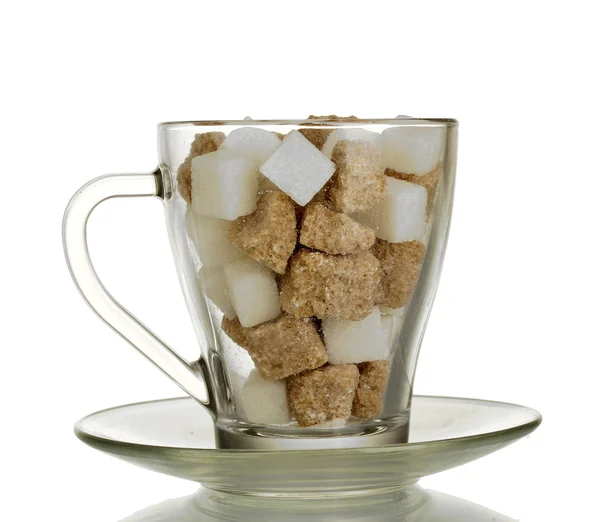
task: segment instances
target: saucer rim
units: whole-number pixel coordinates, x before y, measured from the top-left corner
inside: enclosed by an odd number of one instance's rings
[[[362,448],[311,449],[285,450],[285,453],[290,455],[323,452],[333,455],[359,451],[363,453],[382,453],[398,451],[414,452],[422,449],[441,448],[449,445],[454,446],[462,444],[473,444],[501,438],[519,439],[529,434],[538,428],[542,422],[543,418],[540,412],[533,408],[513,403],[491,400],[461,397],[430,395],[415,395],[414,398],[433,400],[468,402],[475,402],[487,405],[500,405],[528,411],[533,417],[531,421],[508,428],[460,437],[435,440],[393,444]],[[180,396],[120,405],[96,411],[85,416],[76,422],[73,429],[78,439],[85,443],[100,448],[106,446],[110,447],[113,454],[116,446],[126,451],[138,450],[165,453],[199,453],[204,454],[208,452],[226,455],[237,454],[267,455],[277,453],[277,450],[199,448],[166,446],[142,443],[121,441],[93,434],[83,429],[82,425],[89,418],[116,410],[125,408],[172,401],[193,400],[190,396]]]

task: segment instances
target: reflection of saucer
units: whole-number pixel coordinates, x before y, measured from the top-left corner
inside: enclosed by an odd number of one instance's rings
[[[267,522],[305,522],[309,521],[330,522],[393,522],[516,522],[515,520],[462,499],[432,491],[424,491],[417,487],[409,487],[410,495],[404,495],[400,492],[379,495],[378,502],[364,502],[363,497],[338,499],[300,500],[235,496],[207,490],[201,490],[196,494],[186,497],[167,501],[147,508],[132,515],[120,522],[250,522],[254,521]],[[407,498],[413,494],[417,499],[407,503]]]
[[[199,482],[208,487],[222,491],[271,494],[309,495],[355,493],[392,488],[413,483],[422,477],[461,465],[491,453],[532,432],[541,422],[541,415],[534,410],[512,404],[466,399],[415,396],[412,402],[410,443],[377,447],[328,450],[304,450],[279,452],[251,450],[214,450],[213,424],[209,416],[193,399],[182,398],[136,404],[114,408],[93,414],[79,421],[75,429],[77,436],[90,446],[132,463],[155,471]]]

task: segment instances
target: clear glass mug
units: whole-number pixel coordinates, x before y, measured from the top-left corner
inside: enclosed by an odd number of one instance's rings
[[[101,176],[77,191],[66,209],[63,227],[64,252],[73,278],[86,302],[107,323],[209,411],[214,421],[217,447],[239,449],[310,449],[371,446],[407,442],[412,388],[419,349],[440,276],[450,222],[455,174],[458,123],[454,120],[399,118],[384,120],[330,117],[303,120],[166,122],[158,126],[159,166],[153,173]],[[163,199],[168,232],[179,279],[202,352],[197,361],[184,360],[110,296],[96,275],[87,249],[86,226],[88,217],[97,204],[109,198],[151,196]]]

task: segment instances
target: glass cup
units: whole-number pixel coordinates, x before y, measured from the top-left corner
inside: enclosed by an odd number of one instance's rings
[[[65,212],[63,236],[66,259],[75,282],[85,300],[100,317],[209,411],[215,423],[217,447],[239,449],[307,449],[359,447],[407,442],[411,399],[418,353],[439,280],[449,228],[454,185],[458,123],[454,120],[398,118],[385,120],[327,117],[304,120],[167,122],[158,126],[159,166],[153,173],[103,176],[88,183],[75,194]],[[96,275],[87,249],[86,226],[88,217],[97,204],[109,198],[151,196],[163,199],[168,232],[178,275],[201,350],[197,361],[184,360],[111,297]]]

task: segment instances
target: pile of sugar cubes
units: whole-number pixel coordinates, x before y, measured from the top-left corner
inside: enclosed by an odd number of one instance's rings
[[[417,283],[426,248],[423,242],[439,179],[444,142],[443,128],[395,125],[379,133],[352,126],[330,129],[315,123],[283,135],[255,127],[240,127],[228,133],[208,132],[196,135],[189,154],[178,170],[177,189],[190,207],[188,229],[203,265],[199,273],[207,297],[223,314],[222,329],[237,345],[248,352],[256,366],[241,387],[241,397],[236,397],[236,407],[250,423],[289,424],[295,420],[299,426],[343,426],[349,418],[368,419],[381,415],[389,371],[389,362],[405,309]],[[337,121],[352,121],[356,118],[323,117]]]

